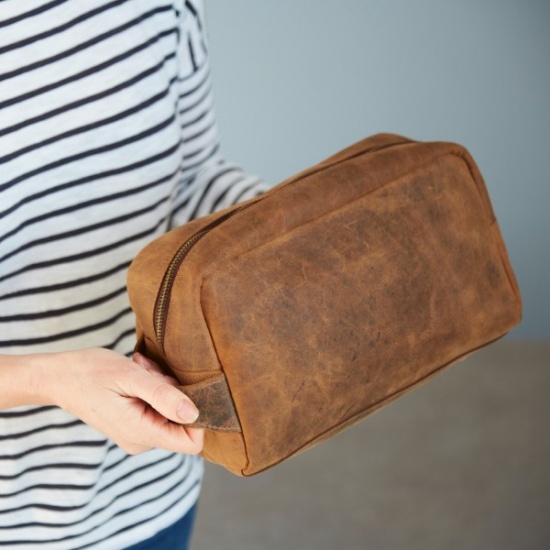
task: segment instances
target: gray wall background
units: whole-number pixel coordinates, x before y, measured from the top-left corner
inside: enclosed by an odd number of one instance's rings
[[[550,2],[546,0],[306,0],[206,0],[215,95],[224,154],[274,184],[359,139],[384,130],[419,139],[456,141],[466,145],[482,169],[521,288],[525,307],[523,324],[509,335],[516,339],[550,339],[550,217]]]

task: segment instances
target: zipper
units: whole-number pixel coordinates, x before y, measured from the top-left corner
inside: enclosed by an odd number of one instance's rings
[[[154,310],[153,323],[155,335],[160,349],[165,354],[164,343],[164,337],[172,287],[176,276],[182,263],[193,247],[211,230],[241,212],[262,201],[266,197],[262,196],[259,199],[231,211],[209,224],[186,240],[178,249],[172,258],[166,270],[158,292]],[[358,156],[374,153],[380,150],[404,144],[416,143],[410,140],[403,140],[394,142],[356,153],[324,167],[314,166],[300,173],[286,181],[285,186],[299,181],[313,173],[321,171]]]
[[[158,292],[154,310],[154,315],[153,322],[156,339],[159,346],[164,354],[164,337],[169,301],[173,284],[178,271],[181,264],[192,248],[196,243],[212,229],[230,218],[239,212],[246,209],[264,199],[262,197],[253,202],[235,209],[229,212],[206,226],[201,230],[193,235],[182,244],[175,253],[166,270]]]

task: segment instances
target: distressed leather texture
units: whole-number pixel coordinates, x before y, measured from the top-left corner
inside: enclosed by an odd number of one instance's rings
[[[218,373],[217,375],[192,385],[189,385],[179,388],[192,400],[199,410],[199,418],[194,422],[194,426],[225,432],[241,432],[241,427],[234,406],[228,386],[227,381],[223,373]]]
[[[183,225],[152,242],[134,260],[128,274],[128,290],[137,321],[139,349],[181,381],[180,389],[197,402],[200,411],[199,424],[207,428],[203,456],[244,477],[261,472],[347,428],[471,353],[503,336],[521,321],[522,305],[519,290],[482,177],[470,154],[460,145],[443,142],[418,142],[390,134],[380,134],[361,141],[284,182],[259,197]],[[181,244],[203,229],[210,227],[180,263],[170,291],[162,342],[155,336],[154,309],[165,272]]]

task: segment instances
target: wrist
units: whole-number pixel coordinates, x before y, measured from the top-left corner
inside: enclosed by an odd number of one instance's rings
[[[55,405],[54,391],[54,383],[56,376],[54,367],[57,354],[31,354],[25,355],[0,356],[0,409],[22,406],[43,405]]]
[[[47,354],[37,354],[29,356],[29,360],[26,364],[27,369],[26,378],[26,382],[29,399],[33,400],[37,405],[58,405],[55,395],[55,389],[61,381],[57,367],[58,367],[61,353],[49,353]]]

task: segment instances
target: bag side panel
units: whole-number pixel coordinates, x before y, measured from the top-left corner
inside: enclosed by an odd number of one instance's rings
[[[346,426],[383,401],[410,388],[451,361],[501,336],[520,321],[521,307],[502,259],[501,245],[495,240],[494,220],[469,164],[452,152],[440,155],[379,187],[359,178],[384,179],[384,168],[373,174],[347,170],[348,186],[368,191],[361,197],[217,266],[205,280],[200,297],[206,320],[238,410],[250,462],[245,475],[256,473],[294,454],[322,434]],[[426,159],[426,153],[408,150],[405,166],[414,166],[414,156]]]

